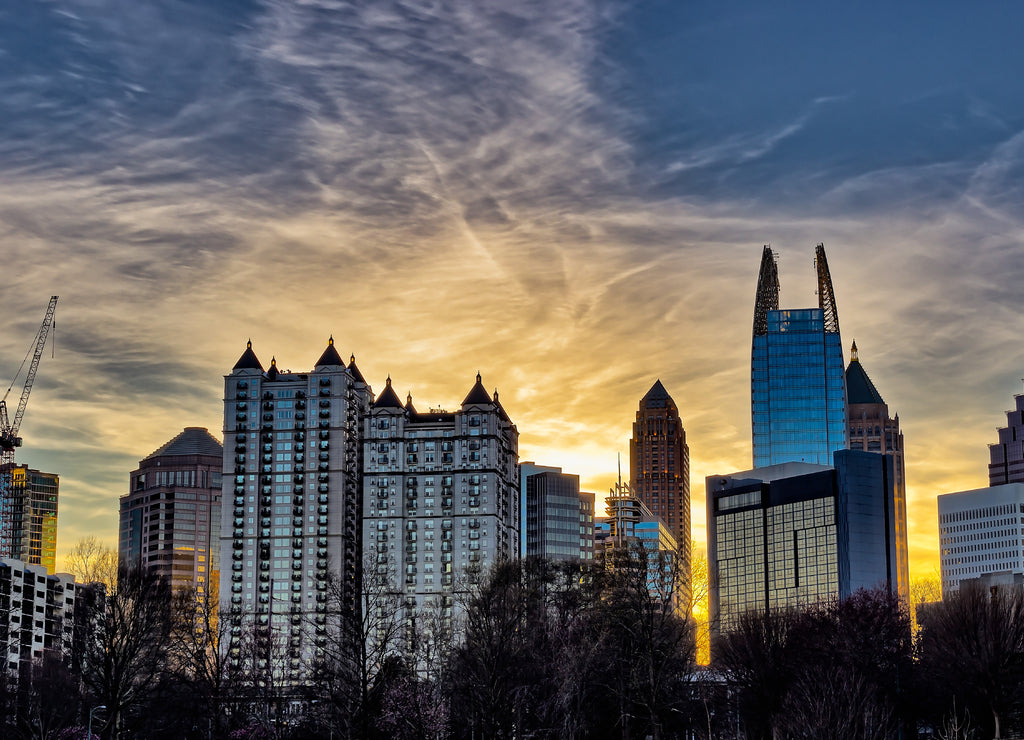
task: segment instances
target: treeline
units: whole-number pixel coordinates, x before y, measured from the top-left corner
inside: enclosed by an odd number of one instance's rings
[[[105,597],[103,614],[74,662],[47,656],[3,694],[3,738],[85,738],[90,709],[95,733],[102,738],[364,739],[641,738],[1009,738],[1024,732],[1024,600],[1021,591],[966,589],[948,600],[919,611],[920,632],[914,638],[905,606],[884,591],[859,592],[848,599],[801,610],[748,614],[712,645],[713,666],[697,665],[694,624],[670,579],[652,578],[658,567],[644,552],[619,553],[614,568],[533,560],[500,563],[464,594],[454,611],[462,620],[455,630],[442,610],[409,615],[404,596],[366,586],[360,616],[336,614],[326,651],[309,669],[310,685],[301,691],[288,686],[276,669],[289,649],[285,642],[244,640],[238,660],[228,661],[228,619],[220,619],[214,602],[193,593],[172,597],[163,581],[135,571],[120,570]]]

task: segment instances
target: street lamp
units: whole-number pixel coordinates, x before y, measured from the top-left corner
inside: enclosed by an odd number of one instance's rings
[[[106,710],[106,705],[100,705],[91,709],[89,713],[88,732],[88,740],[92,740],[92,725],[93,715],[95,711],[100,710]]]

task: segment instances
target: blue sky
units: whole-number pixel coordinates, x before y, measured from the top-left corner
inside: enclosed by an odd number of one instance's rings
[[[522,458],[566,467],[599,493],[610,485],[640,396],[660,377],[681,408],[691,447],[696,538],[703,539],[703,476],[749,467],[749,352],[751,311],[762,244],[779,251],[784,306],[814,305],[813,246],[824,241],[835,284],[845,346],[856,337],[865,368],[902,422],[907,438],[912,556],[922,572],[935,563],[935,495],[986,483],[987,446],[1024,374],[1020,298],[1024,275],[1021,214],[1024,150],[1022,7],[1016,4],[558,2],[163,2],[56,0],[0,7],[0,247],[7,284],[0,294],[0,376],[12,377],[51,294],[59,294],[56,355],[45,358],[25,421],[23,461],[62,474],[60,548],[91,532],[115,541],[117,501],[136,462],[188,425],[220,427],[222,379],[250,338],[263,361],[308,370],[331,333],[379,390],[388,374],[421,405],[454,405],[480,370],[520,426]]]

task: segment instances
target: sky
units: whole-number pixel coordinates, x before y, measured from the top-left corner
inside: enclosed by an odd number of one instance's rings
[[[13,378],[52,295],[59,295],[54,348],[43,359],[24,422],[18,461],[60,475],[59,554],[88,534],[116,546],[118,501],[137,462],[189,425],[221,430],[223,380],[249,340],[264,364],[309,371],[331,335],[379,392],[389,374],[400,394],[411,392],[418,406],[457,407],[480,371],[520,429],[520,457],[579,473],[584,487],[602,494],[612,485],[641,396],[659,378],[680,407],[690,449],[694,538],[704,542],[704,477],[751,468],[749,374],[752,310],[762,244],[778,252],[783,308],[816,306],[813,246],[826,244],[846,352],[855,338],[861,361],[905,433],[912,578],[937,568],[936,495],[987,485],[988,450],[1024,378],[1024,218],[1023,5],[1012,3],[830,3],[376,0],[372,2],[300,1],[43,0],[0,5],[0,317],[0,379]]]

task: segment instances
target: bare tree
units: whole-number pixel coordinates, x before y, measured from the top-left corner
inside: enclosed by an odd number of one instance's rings
[[[118,556],[116,551],[102,543],[93,534],[79,540],[72,548],[65,559],[65,565],[68,572],[74,576],[77,582],[85,584],[98,582],[105,584],[109,589],[114,585],[118,576]]]
[[[129,727],[141,719],[141,713],[161,686],[161,679],[167,663],[167,654],[171,633],[171,590],[166,580],[148,572],[127,568],[119,568],[113,585],[107,593],[105,607],[98,616],[95,632],[86,640],[83,676],[84,681],[97,703],[106,706],[107,718],[101,737],[105,739],[113,737],[116,728]]]
[[[229,720],[228,710],[235,705],[230,678],[227,631],[229,622],[220,613],[218,595],[207,588],[200,589],[191,588],[175,593],[172,616],[172,638],[170,644],[170,665],[190,702],[195,724],[205,729],[207,738],[227,736]]]
[[[922,612],[917,648],[925,679],[930,681],[932,694],[948,702],[955,700],[980,722],[983,717],[991,718],[989,728],[994,738],[1003,738],[1009,719],[1023,708],[1024,698],[1021,687],[1024,682],[1024,591],[1018,587],[988,589],[979,585],[961,584],[960,589]]]

